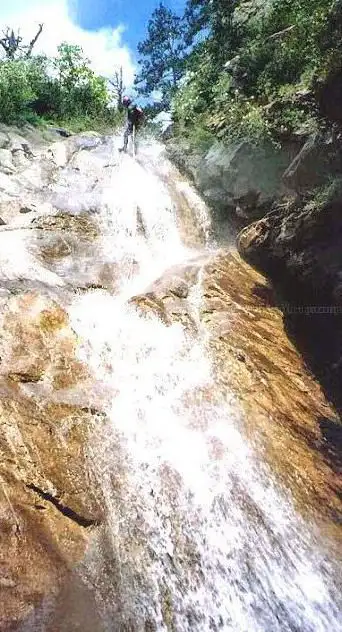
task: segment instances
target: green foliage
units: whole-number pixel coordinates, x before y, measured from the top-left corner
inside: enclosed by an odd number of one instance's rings
[[[109,102],[109,95],[105,81],[103,78],[96,76],[89,66],[89,61],[85,58],[81,47],[64,43],[58,47],[58,56],[54,61],[54,66],[57,72],[60,91],[59,106],[59,115],[64,116],[74,116],[76,117],[81,115],[98,117],[103,113]]]
[[[212,55],[218,63],[225,61],[227,53],[232,53],[236,48],[238,44],[240,27],[234,20],[234,13],[239,4],[239,0],[188,0],[185,12],[185,16],[188,26],[188,42],[198,44],[198,36],[205,31],[207,34],[207,43]]]
[[[311,193],[310,199],[306,202],[305,208],[309,210],[314,209],[321,209],[336,201],[340,201],[342,197],[342,177],[331,177],[329,181],[324,185],[317,188]]]
[[[35,97],[34,89],[29,80],[30,66],[30,61],[19,61],[5,60],[0,65],[0,115],[3,121],[7,123],[13,123],[24,119],[29,110],[29,104]]]
[[[63,120],[69,128],[76,128],[80,131],[87,128],[108,129],[111,125],[116,126],[119,116],[116,110],[109,107],[110,97],[106,82],[102,77],[98,77],[91,68],[80,47],[62,43],[59,48],[57,57],[53,60],[41,55],[26,59],[4,60],[0,61],[0,120],[9,123],[17,123],[28,121],[37,125],[40,119],[59,123]]]
[[[286,136],[308,133],[316,129],[320,123],[315,97],[316,86],[325,81],[330,74],[342,71],[342,3],[338,0],[188,0],[185,14],[188,25],[187,41],[192,43],[192,48],[187,60],[186,78],[178,88],[173,104],[173,112],[180,128],[188,134],[191,127],[196,128],[200,122],[204,130],[208,130],[223,140],[247,138],[258,143],[262,137],[278,143]]]
[[[200,120],[197,125],[193,126],[190,130],[188,130],[187,136],[192,146],[195,146],[201,153],[206,153],[214,143],[216,139],[215,134],[210,131],[203,126]]]
[[[230,100],[227,105],[227,109],[223,112],[215,113],[209,120],[210,127],[215,133],[217,137],[223,140],[248,140],[252,143],[257,143],[264,138],[271,137],[269,121],[265,118],[261,107],[248,99],[243,100],[238,98],[235,100]]]
[[[69,114],[64,117],[45,118],[45,122],[51,124],[56,125],[59,127],[65,128],[75,133],[92,130],[105,134],[117,129],[123,125],[123,113],[118,111],[117,109],[108,109],[107,111],[96,117],[84,114],[72,115]]]
[[[154,91],[160,91],[163,101],[168,102],[170,97],[176,90],[178,83],[184,72],[184,59],[187,47],[185,40],[185,30],[184,21],[175,13],[160,3],[159,7],[154,11],[148,24],[148,31],[146,40],[138,44],[140,71],[136,79],[136,83],[139,93],[147,96]]]

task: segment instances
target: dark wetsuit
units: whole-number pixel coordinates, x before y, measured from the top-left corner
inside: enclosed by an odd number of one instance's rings
[[[127,122],[124,137],[124,151],[127,151],[129,136],[133,136],[134,127],[136,132],[137,131],[141,123],[142,116],[142,112],[135,103],[131,103],[127,109]]]

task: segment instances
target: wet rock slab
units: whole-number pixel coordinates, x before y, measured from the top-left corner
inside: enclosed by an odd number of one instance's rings
[[[93,596],[77,574],[77,566],[95,543],[100,546],[106,576],[99,582],[111,580],[110,593],[115,610],[116,582],[122,581],[121,568],[108,568],[114,543],[106,544],[101,527],[106,501],[93,481],[87,446],[93,426],[105,432],[97,379],[80,360],[80,343],[68,320],[67,307],[74,293],[108,289],[113,293],[116,259],[97,261],[99,231],[95,210],[102,193],[97,179],[104,176],[100,139],[93,134],[44,147],[41,160],[29,157],[30,166],[23,165],[14,173],[1,173],[8,188],[0,200],[6,224],[2,226],[0,256],[1,280],[0,303],[1,334],[0,347],[0,574],[0,630],[41,630],[43,616],[46,632],[69,632],[79,629],[91,632],[104,632]],[[190,349],[192,340],[200,337],[213,362],[215,387],[184,394],[188,402],[205,407],[207,402],[220,404],[233,396],[242,413],[245,434],[286,489],[290,489],[300,510],[330,525],[338,522],[341,510],[339,482],[334,455],[325,439],[338,424],[335,413],[285,333],[281,314],[263,277],[246,265],[235,252],[209,253],[171,269],[141,295],[133,297],[129,303],[141,313],[186,330]],[[175,205],[181,206],[189,247],[203,245],[203,232],[194,230],[189,199],[181,187],[177,192],[171,183]],[[145,540],[132,541],[135,525],[125,498],[121,508],[128,518],[124,541],[129,551],[132,545],[141,567],[134,577],[144,577],[147,548]],[[162,605],[164,621],[173,626],[172,602],[166,588]],[[129,617],[120,629],[138,630],[136,621]],[[155,630],[153,619],[146,619],[145,630]],[[213,443],[212,452],[219,459],[221,445]],[[75,189],[71,200],[69,188],[71,178]],[[198,623],[195,614],[189,623],[195,628]],[[114,493],[121,483],[113,477]],[[167,490],[173,490],[166,476]],[[13,251],[23,255],[14,259]],[[8,247],[10,232],[14,238]]]
[[[1,482],[0,509],[1,520],[0,525],[1,548],[0,555],[0,597],[2,605],[0,615],[0,630],[11,630],[32,613],[33,609],[41,603],[45,595],[55,596],[67,578],[71,569],[83,556],[94,528],[101,522],[101,508],[98,500],[91,494],[85,474],[87,468],[85,447],[88,430],[92,422],[92,415],[76,407],[38,403],[33,403],[31,399],[17,398],[12,393],[0,399],[0,478]]]
[[[69,210],[55,208],[50,199],[59,181],[59,169],[64,168],[76,153],[100,145],[99,137],[73,139],[47,147],[47,142],[33,138],[29,141],[6,130],[1,132],[0,179],[1,254],[0,259],[0,540],[0,631],[42,629],[41,612],[45,602],[47,619],[52,602],[56,604],[68,585],[83,601],[83,605],[91,602],[91,597],[80,579],[75,580],[73,570],[82,559],[103,519],[103,504],[100,493],[91,486],[87,447],[90,433],[95,424],[101,424],[104,416],[92,406],[91,379],[87,368],[78,358],[79,342],[69,323],[66,307],[78,286],[97,279],[94,270],[84,273],[82,263],[94,257],[94,245],[99,233],[92,211],[74,214]],[[89,611],[88,620],[96,624]]]
[[[273,291],[264,278],[241,259],[235,251],[228,252],[222,251],[201,264],[200,286],[201,290],[200,324],[208,333],[207,345],[214,365],[215,387],[210,393],[202,393],[202,398],[219,402],[229,401],[232,393],[241,411],[246,436],[286,489],[290,489],[301,512],[313,515],[331,525],[339,524],[342,516],[341,487],[337,455],[328,443],[322,425],[322,420],[327,420],[338,431],[342,423],[287,335],[281,311],[277,308]],[[173,286],[182,287],[186,283],[191,287],[199,277],[192,267],[188,269],[170,271],[165,278],[156,283],[146,295],[135,298],[133,302],[144,312],[157,314],[167,325],[178,320],[192,335],[197,335],[199,324],[193,321],[193,310],[184,293],[177,300],[177,309],[175,309]]]
[[[49,396],[60,389],[70,389],[87,378],[86,368],[77,360],[76,353],[77,342],[64,310],[52,301],[36,293],[27,293],[9,297],[1,306],[0,423],[0,537],[1,541],[0,564],[0,597],[2,605],[0,616],[0,630],[9,630],[31,615],[35,605],[39,605],[45,595],[55,596],[67,578],[73,565],[83,557],[93,530],[102,520],[101,499],[92,492],[87,475],[87,441],[92,424],[101,422],[101,418],[85,407],[49,402]],[[32,398],[29,388],[42,383],[41,397]]]

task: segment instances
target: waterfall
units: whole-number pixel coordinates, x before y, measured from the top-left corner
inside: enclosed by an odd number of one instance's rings
[[[289,482],[253,442],[245,428],[252,425],[238,393],[228,390],[226,375],[233,363],[228,345],[216,353],[223,325],[223,347],[237,330],[227,311],[221,316],[222,305],[231,299],[240,311],[248,311],[236,289],[248,267],[238,260],[236,288],[230,288],[231,277],[223,278],[227,292],[217,285],[217,275],[224,275],[225,260],[220,268],[223,245],[214,241],[209,210],[189,182],[166,160],[164,148],[154,141],[142,144],[136,159],[118,153],[120,138],[81,135],[53,147],[25,172],[23,189],[13,221],[1,229],[2,314],[1,368],[5,415],[4,452],[6,459],[6,509],[21,534],[13,534],[4,522],[14,561],[0,580],[0,589],[16,586],[17,558],[28,560],[29,572],[20,567],[23,590],[11,604],[7,620],[16,632],[263,632],[342,632],[341,578],[334,534],[323,533],[319,519],[301,509]],[[306,445],[292,457],[307,456],[314,473],[317,454]],[[307,386],[298,374],[296,397],[300,407]],[[204,317],[208,309],[214,310],[213,330]],[[264,330],[253,330],[253,314],[248,322],[259,341]],[[274,452],[284,447],[278,436]],[[270,361],[264,371],[278,370]],[[317,480],[324,471],[317,466]],[[309,396],[302,406],[313,403]]]
[[[150,311],[143,312],[129,299],[144,292],[171,267],[194,261],[200,272],[187,300],[196,320],[201,304],[200,261],[216,248],[210,241],[209,219],[203,205],[188,183],[172,183],[177,191],[187,195],[197,223],[202,224],[203,244],[192,247],[183,243],[180,230],[181,216],[166,184],[170,170],[157,144],[142,149],[138,162],[127,156],[114,160],[116,141],[110,140],[105,148],[109,155],[106,180],[102,184],[98,221],[102,231],[97,260],[114,265],[117,272],[116,292],[98,289],[76,296],[68,309],[72,325],[80,340],[79,359],[86,362],[103,393],[106,420],[95,420],[88,446],[89,474],[103,502],[106,518],[78,571],[93,590],[104,631],[207,632],[337,632],[341,627],[335,571],[317,531],[296,514],[291,497],[280,488],[265,464],[261,464],[241,431],[243,414],[233,394],[216,398],[212,362],[201,327],[196,334],[185,329],[181,323],[166,324]]]

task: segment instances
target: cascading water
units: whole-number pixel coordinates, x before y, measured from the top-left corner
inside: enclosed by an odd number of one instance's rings
[[[79,570],[94,592],[104,632],[129,631],[188,632],[231,631],[240,632],[336,632],[342,629],[335,574],[318,536],[295,512],[291,502],[277,487],[270,472],[257,459],[240,431],[241,412],[232,394],[223,401],[207,396],[216,389],[204,335],[189,333],[179,322],[168,326],[151,313],[142,314],[129,300],[145,290],[172,265],[195,261],[211,247],[205,242],[201,251],[182,245],[177,210],[160,175],[163,165],[158,146],[141,153],[140,164],[127,157],[107,168],[109,175],[103,188],[99,219],[102,238],[98,257],[117,266],[117,294],[100,289],[76,297],[69,310],[72,325],[81,342],[80,354],[103,389],[107,419],[94,425],[89,444],[89,470],[104,506],[106,519]],[[191,200],[204,234],[208,234],[208,221],[200,201],[188,186]],[[200,301],[200,262],[198,280],[187,298],[196,320]]]

